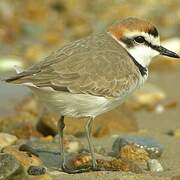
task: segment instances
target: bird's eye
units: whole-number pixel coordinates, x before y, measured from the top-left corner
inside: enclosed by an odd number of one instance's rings
[[[145,38],[142,36],[138,36],[134,38],[134,41],[138,43],[144,43],[145,42]]]

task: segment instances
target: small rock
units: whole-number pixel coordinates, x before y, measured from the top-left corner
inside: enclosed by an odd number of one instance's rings
[[[163,151],[163,147],[154,139],[149,137],[131,136],[121,136],[123,137],[118,137],[114,142],[112,147],[112,151],[113,151],[115,156],[118,156],[121,151],[121,148],[125,146],[126,145],[133,145],[140,148],[145,150],[148,154],[149,158],[156,158],[160,157]],[[146,157],[145,153],[144,155],[144,159]]]
[[[60,152],[59,143],[58,143],[54,141],[50,142],[46,141],[43,141],[39,139],[30,139],[19,149],[28,153],[26,154],[33,154],[41,159],[47,167],[58,167],[59,169],[60,157]],[[31,165],[39,166],[41,165],[33,164]]]
[[[180,137],[180,129],[176,129],[173,134],[174,134],[175,137]]]
[[[13,156],[9,154],[1,153],[0,156],[0,179],[4,180],[7,179],[23,179],[22,177],[26,178],[25,177],[25,173],[22,167],[18,161]]]
[[[54,140],[53,136],[49,135],[45,137],[41,137],[40,140],[48,142],[52,142]]]
[[[122,159],[113,159],[109,157],[99,156],[100,157],[96,159],[97,163],[97,167],[105,170],[106,171],[128,171],[136,173],[141,173],[142,171],[142,170],[138,165],[131,161]],[[91,158],[90,154],[85,154],[79,154],[71,159],[69,160],[68,165],[73,169],[88,168],[86,167],[91,166]]]
[[[30,166],[27,171],[29,175],[38,176],[42,175],[46,173],[46,168],[39,166]]]
[[[165,101],[163,104],[163,106],[166,108],[164,109],[169,109],[174,108],[178,106],[178,104],[180,103],[175,100],[168,100],[170,101]]]
[[[0,60],[0,72],[3,72],[12,70],[14,67],[15,66],[22,67],[23,66],[22,62],[24,62],[20,59],[10,58],[4,57],[6,58],[1,57]]]
[[[16,111],[19,112],[26,112],[31,114],[35,116],[37,116],[40,110],[39,109],[39,105],[36,98],[34,97],[36,96],[30,96],[26,98],[15,107]]]
[[[17,114],[4,117],[0,118],[0,131],[13,134],[19,138],[29,138],[33,136],[36,137],[41,137],[42,135],[35,129],[35,125],[37,121],[37,117],[31,114],[32,113],[25,112],[17,113]]]
[[[158,104],[155,108],[155,112],[159,114],[164,112],[165,111],[165,107],[161,104]]]
[[[38,157],[39,157],[38,151],[34,149],[30,146],[26,144],[22,144],[19,148],[20,151],[23,151],[34,155]]]
[[[120,149],[119,156],[121,158],[130,160],[135,161],[145,161],[149,159],[149,155],[147,151],[145,149],[132,144],[128,144],[126,145],[125,145]]]
[[[144,108],[148,110],[150,110],[154,109],[157,104],[166,98],[166,94],[159,88],[152,84],[148,83],[146,83],[143,87],[133,94],[132,99],[131,97],[128,101],[128,103],[131,108],[136,110]]]
[[[43,164],[41,160],[37,157],[32,154],[30,154],[25,152],[19,151],[17,148],[10,146],[5,148],[4,147],[3,152],[9,154],[13,156],[20,162],[23,167],[25,167],[25,169],[27,169],[31,166],[41,166]]]
[[[149,159],[147,162],[147,166],[148,170],[152,171],[153,172],[162,172],[163,170],[163,168],[159,161],[155,159]]]
[[[71,153],[79,152],[82,148],[83,150],[83,145],[80,141],[80,140],[75,137],[71,135],[66,135],[64,138],[64,147],[66,152]],[[58,134],[55,138],[55,142],[59,143],[59,136]]]
[[[180,175],[176,175],[178,176],[174,176],[170,179],[173,180],[180,180]]]
[[[13,135],[5,133],[0,133],[0,151],[5,147],[6,147],[13,144],[17,141],[17,137]]]
[[[172,101],[169,100],[168,102],[167,100],[162,102],[161,103],[156,105],[153,110],[158,113],[163,113],[165,110],[174,108],[178,106],[178,102],[176,101],[170,100]]]
[[[100,146],[96,146],[94,147],[95,153],[103,155],[107,155],[106,149],[104,147]]]
[[[97,159],[98,167],[103,168],[106,170],[114,171],[118,171],[122,170],[120,171],[131,172],[136,173],[138,174],[143,172],[143,171],[137,164],[133,162],[128,160],[118,159],[114,159],[110,161],[102,160],[104,159],[99,159],[98,161]]]
[[[92,159],[90,154],[89,154],[81,153],[83,154],[79,154],[71,159],[70,162],[71,168],[76,168],[74,169],[85,166],[86,165],[87,167],[87,164],[90,164]]]
[[[42,134],[37,131],[30,122],[24,122],[23,124],[22,122],[19,128],[16,128],[12,131],[14,135],[15,134],[18,138],[24,139],[28,139],[32,137],[42,137]]]
[[[180,137],[180,129],[175,129],[177,130],[171,130],[168,132],[166,133],[171,136]]]
[[[59,116],[57,114],[53,113],[49,113],[51,112],[47,113],[43,114],[43,115],[40,119],[37,125],[37,130],[42,133],[46,136],[50,135],[54,136],[58,133],[57,126],[59,118]]]

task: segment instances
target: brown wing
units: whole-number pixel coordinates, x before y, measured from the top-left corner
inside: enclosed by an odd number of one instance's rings
[[[129,58],[126,53],[119,52],[118,50],[111,47],[111,50],[105,50],[101,48],[96,48],[92,47],[92,49],[77,51],[71,53],[71,50],[66,52],[70,54],[64,54],[64,50],[62,49],[49,56],[47,60],[33,66],[27,71],[19,75],[22,78],[17,78],[16,82],[23,83],[31,83],[38,87],[51,87],[58,91],[68,91],[72,93],[80,93],[111,97],[119,96],[125,92],[136,86],[138,82],[138,70],[132,70],[136,67],[134,64]]]

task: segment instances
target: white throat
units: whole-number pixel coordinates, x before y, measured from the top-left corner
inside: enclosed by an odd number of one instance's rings
[[[153,57],[157,56],[159,54],[158,52],[154,50],[150,47],[143,45],[145,46],[136,46],[132,48],[126,48],[129,53],[134,57],[136,61],[144,67],[148,67],[148,66],[150,63]]]

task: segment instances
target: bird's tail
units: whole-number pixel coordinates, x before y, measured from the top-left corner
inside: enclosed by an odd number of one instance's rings
[[[18,83],[16,81],[27,75],[27,73],[25,73],[25,70],[24,72],[22,68],[18,66],[14,66],[14,68],[16,72],[16,74],[9,77],[0,77],[0,82],[3,82],[12,83],[10,82],[14,83]]]
[[[24,72],[21,73],[17,74],[16,74],[9,77],[0,77],[0,82],[13,83],[17,84],[21,83],[22,78],[28,75]]]

